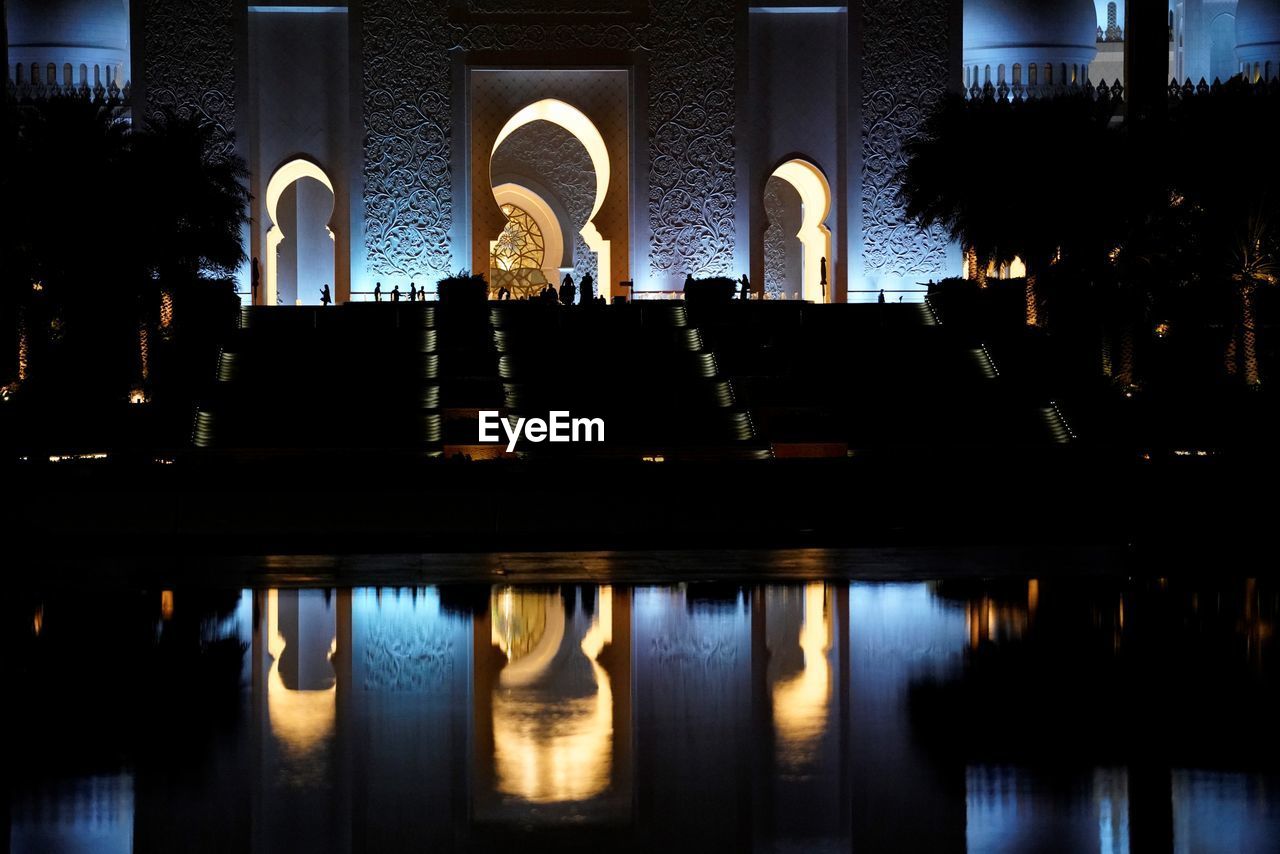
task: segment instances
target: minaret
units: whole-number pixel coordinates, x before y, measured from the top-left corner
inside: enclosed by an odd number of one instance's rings
[[[1123,30],[1118,26],[1117,17],[1117,3],[1113,1],[1107,4],[1107,26],[1105,32],[1105,41],[1119,41],[1123,40]]]

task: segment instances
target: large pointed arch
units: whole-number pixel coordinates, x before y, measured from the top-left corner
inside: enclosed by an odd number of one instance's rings
[[[596,292],[607,300],[612,298],[612,281],[610,241],[603,238],[593,221],[603,205],[610,181],[610,162],[605,142],[598,128],[584,113],[566,102],[556,99],[542,99],[526,106],[511,116],[496,136],[490,154],[491,158],[505,139],[521,127],[535,121],[548,121],[558,125],[575,137],[586,149],[596,175],[596,185],[592,210],[587,222],[580,231],[588,247],[597,255],[598,279]]]
[[[801,224],[796,236],[801,241],[803,262],[801,298],[815,302],[832,302],[831,257],[831,234],[825,223],[831,207],[831,190],[827,180],[820,169],[809,161],[797,158],[781,163],[771,174],[790,183],[800,195],[803,211]],[[821,267],[823,258],[827,259],[828,271],[825,293],[822,283]]]
[[[336,195],[333,184],[325,172],[315,162],[302,158],[295,158],[281,166],[270,179],[265,196],[266,212],[272,224],[267,233],[265,305],[274,306],[278,298],[277,265],[277,251],[285,236],[279,226],[278,207],[282,195],[289,186],[304,178],[311,178],[321,183],[334,195],[336,204]],[[337,240],[330,224],[327,228],[331,241]]]

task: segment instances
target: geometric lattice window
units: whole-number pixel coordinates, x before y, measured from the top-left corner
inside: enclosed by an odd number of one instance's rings
[[[545,256],[545,241],[538,223],[523,209],[513,204],[502,204],[501,209],[508,221],[496,242],[491,257],[491,288],[505,286],[514,297],[527,296],[536,296],[547,283],[541,271]]]

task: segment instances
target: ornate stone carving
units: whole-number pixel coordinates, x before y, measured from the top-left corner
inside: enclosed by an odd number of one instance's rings
[[[945,93],[950,71],[948,60],[950,39],[959,35],[949,33],[949,0],[920,0],[908,4],[894,0],[865,0],[862,54],[863,166],[862,211],[864,234],[864,265],[867,275],[928,275],[944,272],[948,239],[940,227],[922,231],[905,218],[898,194],[898,175],[904,164],[903,143],[918,130],[928,112]]]
[[[141,78],[146,82],[145,114],[149,119],[167,108],[186,116],[197,115],[212,123],[225,141],[222,146],[228,153],[235,120],[234,14],[236,4],[231,0],[190,0],[180,3],[146,0],[141,5],[143,42]]]
[[[658,276],[689,271],[700,275],[731,272],[735,240],[734,85],[734,4],[729,0],[650,0],[649,23],[615,22],[539,24],[535,23],[456,23],[449,20],[447,4],[397,0],[366,0],[363,6],[365,153],[365,240],[370,274],[386,277],[446,273],[451,260],[450,234],[454,215],[449,162],[453,145],[451,51],[554,50],[561,56],[596,49],[649,51],[650,226],[653,232],[650,268]],[[467,247],[455,247],[461,257]]]
[[[365,156],[365,239],[370,275],[386,277],[449,273],[450,259],[449,232],[453,221],[449,139],[451,133],[450,68],[448,49],[458,40],[445,15],[445,3],[420,3],[409,0],[370,0],[363,5]]]
[[[649,123],[650,164],[649,215],[653,235],[650,263],[654,275],[688,272],[701,276],[733,273],[736,201],[734,135],[735,108],[734,4],[716,0],[656,0],[651,4],[653,24],[646,40],[651,50],[650,68]]]

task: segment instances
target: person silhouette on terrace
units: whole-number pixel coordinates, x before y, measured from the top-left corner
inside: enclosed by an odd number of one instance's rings
[[[251,267],[251,297],[252,303],[256,305],[258,301],[258,295],[260,284],[260,269],[259,260],[256,256],[252,258]]]
[[[886,299],[884,289],[880,289],[878,297],[878,304],[886,304]]]
[[[560,300],[565,305],[573,305],[576,295],[576,287],[570,275],[566,274],[560,288]]]
[[[375,302],[381,302],[382,298],[382,292],[381,285],[380,281],[375,283],[375,286],[373,292]]]
[[[320,293],[320,301],[322,306],[329,306],[332,301],[329,286],[327,283],[322,286]]]
[[[594,302],[594,282],[591,275],[588,273],[582,277],[580,285],[580,302],[583,304],[589,304]]]
[[[542,298],[549,303],[559,303],[559,296],[556,288],[554,284],[548,283],[547,285],[541,293]]]
[[[740,279],[740,291],[742,300],[748,300],[750,297],[750,284],[748,276],[744,273]]]
[[[398,284],[393,287],[391,294],[391,301],[394,303],[399,303],[401,294]]]

